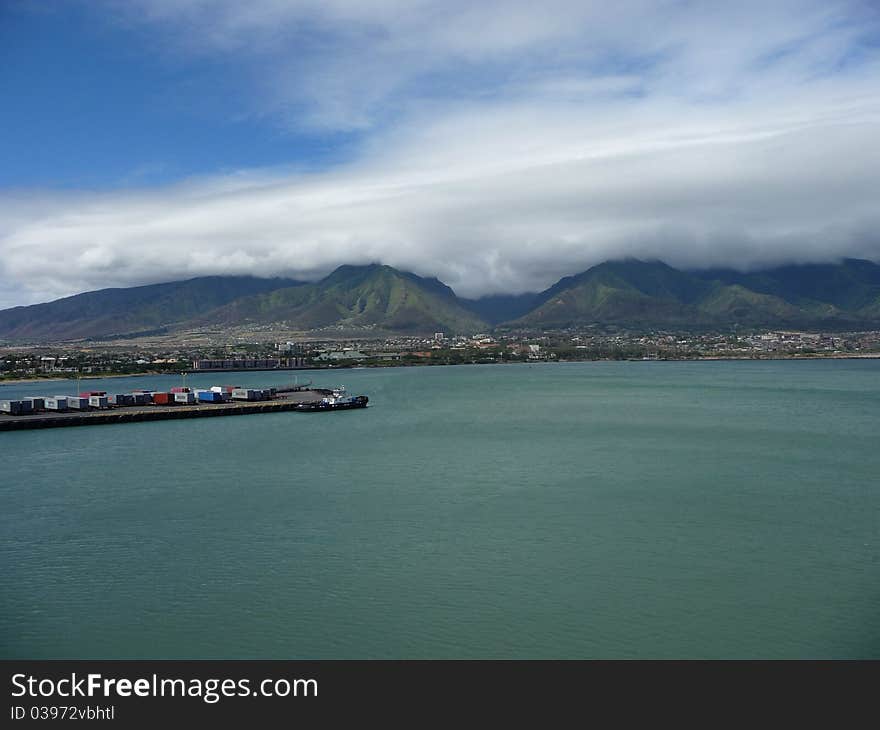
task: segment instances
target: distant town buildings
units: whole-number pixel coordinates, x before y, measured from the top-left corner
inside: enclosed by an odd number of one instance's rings
[[[300,366],[304,364],[297,358],[229,358],[227,359],[194,359],[192,365],[192,370],[197,371],[238,370],[261,370],[290,368]]]
[[[352,349],[345,349],[343,350],[322,352],[316,359],[320,361],[341,361],[364,360],[369,356],[358,350]]]
[[[305,342],[249,341],[237,334],[238,343],[175,344],[165,347],[116,347],[75,345],[32,346],[22,348],[0,347],[0,376],[4,379],[155,372],[176,373],[190,369],[199,372],[218,370],[266,370],[299,367],[330,367],[415,364],[501,363],[614,359],[665,360],[721,358],[753,359],[787,357],[880,357],[880,331],[846,332],[807,332],[783,330],[695,332],[661,331],[635,332],[609,327],[589,326],[576,329],[547,332],[509,331],[437,338],[441,333],[419,336],[400,335],[373,339],[325,340]]]

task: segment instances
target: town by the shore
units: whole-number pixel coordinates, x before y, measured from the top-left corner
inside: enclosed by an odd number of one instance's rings
[[[0,347],[0,385],[9,385],[137,375],[270,370],[314,370],[340,368],[633,360],[648,361],[862,359],[880,357],[880,331],[830,333],[787,331],[717,332],[631,331],[589,328],[580,330],[545,332],[499,332],[447,337],[442,331],[426,336],[388,336],[382,339],[360,337],[316,339],[315,334],[265,342],[265,333],[237,334],[237,342],[190,343],[185,339],[148,339],[120,342],[78,342]]]

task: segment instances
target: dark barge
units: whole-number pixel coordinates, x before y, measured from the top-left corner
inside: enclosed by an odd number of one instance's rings
[[[366,408],[369,399],[365,396],[356,396],[341,402],[329,402],[325,399],[320,401],[299,403],[294,410],[308,412],[312,412],[338,410],[344,410],[360,408]]]

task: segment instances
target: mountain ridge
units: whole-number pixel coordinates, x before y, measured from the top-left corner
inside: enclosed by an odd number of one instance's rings
[[[203,316],[200,322],[241,323],[285,322],[293,329],[312,330],[330,327],[372,328],[399,332],[464,331],[484,328],[486,323],[463,306],[450,288],[435,278],[425,278],[381,264],[372,264],[365,266],[343,265],[315,283],[268,292],[232,302]]]
[[[528,327],[562,327],[591,321],[618,325],[703,327],[736,325],[749,326],[846,326],[877,322],[876,311],[880,311],[880,266],[869,261],[849,259],[830,265],[793,265],[747,273],[718,269],[688,271],[676,269],[663,262],[631,260],[605,262],[573,276],[564,278],[541,294],[542,303],[529,313],[507,324]]]
[[[182,281],[88,292],[42,304],[0,310],[0,339],[23,341],[58,341],[184,330],[213,325],[280,324],[299,331],[321,331],[329,328],[419,334],[441,331],[451,334],[465,334],[488,329],[552,329],[598,324],[610,324],[634,327],[726,327],[730,326],[825,327],[880,327],[880,265],[867,260],[844,259],[835,264],[795,264],[748,272],[722,268],[683,271],[658,260],[624,259],[604,262],[571,276],[564,277],[543,292],[464,299],[435,277],[425,277],[377,263],[362,266],[342,265],[318,281],[308,283],[286,278],[264,279],[253,277],[198,277]]]
[[[81,293],[49,302],[0,310],[0,337],[11,339],[30,339],[38,341],[53,338],[77,339],[151,331],[170,327],[240,297],[283,286],[296,286],[302,283],[288,278],[265,279],[251,276],[210,276],[132,287],[117,287]]]

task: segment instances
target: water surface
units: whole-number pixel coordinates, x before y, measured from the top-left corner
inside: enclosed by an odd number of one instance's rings
[[[279,414],[0,433],[0,656],[40,658],[880,657],[880,361],[639,362],[371,369],[313,373],[316,384],[345,385],[372,398],[368,410],[323,414]],[[192,375],[191,384],[276,384],[279,373]],[[114,391],[179,384],[169,376],[87,381],[89,387]],[[74,391],[68,383],[0,386],[0,398]]]

